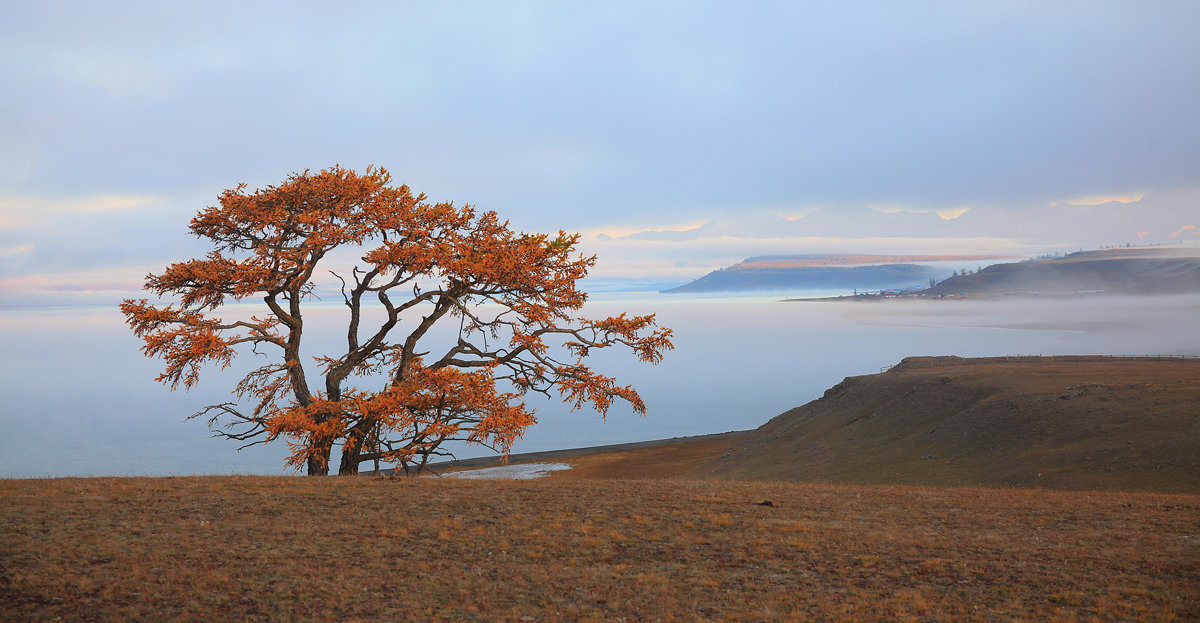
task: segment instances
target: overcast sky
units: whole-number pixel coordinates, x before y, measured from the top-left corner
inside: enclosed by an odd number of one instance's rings
[[[429,197],[492,208],[524,230],[580,230],[600,257],[602,276],[681,278],[758,252],[1037,252],[1129,242],[1195,242],[1200,234],[1200,2],[954,2],[604,3],[423,3],[3,2],[0,11],[0,296],[11,302],[37,293],[114,292],[138,283],[145,272],[205,250],[184,235],[189,216],[238,182],[264,187],[297,170],[377,164]]]

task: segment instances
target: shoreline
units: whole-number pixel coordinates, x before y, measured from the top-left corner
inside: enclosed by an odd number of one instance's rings
[[[478,457],[430,463],[426,467],[431,473],[438,474],[460,468],[492,467],[506,464],[510,465],[561,458],[580,456],[688,443],[699,441],[732,438],[748,434],[754,429],[701,435],[685,436],[654,440],[574,448],[510,454],[505,461],[503,456]],[[395,474],[397,467],[377,470],[361,471],[359,475],[374,476],[390,476]]]

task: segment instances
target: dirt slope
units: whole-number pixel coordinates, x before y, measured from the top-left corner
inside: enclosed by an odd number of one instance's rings
[[[1200,492],[1200,360],[1081,358],[970,359],[946,358],[909,358],[886,373],[847,378],[816,401],[781,414],[753,432],[701,445],[681,444],[578,459],[578,470],[556,474],[555,478],[681,476],[738,479],[967,486],[1039,487],[1061,489]]]

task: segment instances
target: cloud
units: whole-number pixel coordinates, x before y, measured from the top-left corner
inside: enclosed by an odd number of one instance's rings
[[[0,290],[24,290],[44,292],[122,291],[140,291],[145,274],[154,270],[161,270],[162,267],[136,266],[117,267],[68,272],[29,274],[0,280]]]
[[[707,220],[693,220],[678,224],[664,226],[654,230],[648,230],[631,225],[615,225],[592,228],[586,228],[578,230],[583,238],[616,239],[641,234],[645,235],[654,234],[660,234],[669,235],[675,233],[683,233],[695,231],[707,223]]]
[[[682,229],[671,228],[636,231],[618,236],[603,234],[596,236],[601,239],[614,239],[681,242],[692,240],[727,237],[738,238],[767,238],[798,233],[802,225],[800,217],[792,218],[772,212],[754,210],[705,221]],[[611,229],[628,231],[628,228],[619,227]]]
[[[638,231],[628,225],[594,229],[591,237],[611,239],[671,241],[679,242],[693,240],[719,238],[766,239],[785,237],[839,236],[854,237],[922,235],[937,236],[954,234],[943,223],[954,221],[973,208],[969,206],[942,208],[912,208],[900,206],[840,206],[830,209],[815,207],[788,210],[770,209],[748,209],[727,212],[715,218],[681,227],[654,228]],[[887,219],[869,218],[874,212],[890,215]]]
[[[163,199],[159,196],[144,194],[95,194],[82,197],[60,198],[27,195],[23,196],[0,196],[0,227],[9,228],[34,227],[50,223],[56,220],[73,216],[133,211],[160,203]]]
[[[953,220],[958,218],[970,210],[972,209],[969,205],[964,207],[961,207],[933,210],[941,219],[946,221]]]
[[[34,244],[27,244],[4,246],[0,246],[0,258],[14,256],[23,254],[33,250]]]
[[[469,201],[513,218],[556,226],[566,211],[634,220],[652,211],[665,220],[688,218],[697,206],[855,204],[955,206],[1072,197],[1097,179],[1118,189],[1157,189],[1197,183],[1196,81],[1178,79],[1200,44],[1181,24],[1196,23],[1196,3],[1101,4],[1084,17],[1067,5],[1027,15],[1014,3],[986,3],[916,12],[901,3],[877,3],[869,12],[848,3],[773,3],[751,12],[726,3],[700,2],[682,12],[676,7],[614,2],[570,11],[553,2],[532,2],[515,11],[501,3],[466,8],[456,3],[379,5],[374,11],[336,11],[304,2],[285,15],[254,3],[222,11],[186,3],[161,3],[153,11],[108,3],[74,3],[68,12],[46,3],[25,3],[0,24],[0,77],[9,88],[1,144],[23,146],[17,154],[21,190],[148,188],[172,192],[183,186],[270,182],[288,171],[340,162],[385,164],[432,197]]]
[[[1141,232],[1138,232],[1137,237],[1138,235],[1139,240],[1145,239],[1146,237],[1152,233],[1154,233],[1151,231],[1145,231]]]
[[[800,210],[782,211],[773,212],[774,214],[788,221],[793,222],[797,221],[812,214],[821,208],[813,207]]]
[[[150,272],[161,270],[161,266],[141,265],[126,265],[73,271],[30,273],[0,279],[0,300],[6,305],[58,305],[81,304],[114,304],[122,298],[147,296],[142,288],[144,276]]]
[[[1168,237],[1173,238],[1178,238],[1182,234],[1186,232],[1195,231],[1197,230],[1197,225],[1182,225],[1180,229],[1168,235]]]
[[[590,238],[582,241],[581,252],[598,255],[598,263],[589,276],[604,279],[663,279],[684,280],[696,278],[710,271],[734,264],[752,256],[765,255],[832,253],[842,254],[851,253],[913,255],[918,254],[998,254],[1031,255],[1044,252],[1044,244],[1003,237],[940,237],[884,236],[845,237],[835,236],[784,236],[755,238],[723,236],[682,240],[641,239],[633,238]]]
[[[1143,192],[1141,193],[1133,193],[1121,195],[1092,195],[1071,199],[1050,201],[1050,206],[1055,207],[1061,203],[1073,206],[1089,206],[1100,205],[1108,203],[1118,203],[1122,204],[1135,203],[1142,200],[1148,193]]]
[[[905,213],[910,214],[936,214],[942,221],[950,221],[958,218],[973,208],[970,206],[963,206],[951,208],[914,208],[895,206],[870,206],[870,209],[876,212],[884,214],[892,215]]]

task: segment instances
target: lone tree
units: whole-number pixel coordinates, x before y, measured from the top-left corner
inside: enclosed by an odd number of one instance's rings
[[[243,447],[284,438],[293,449],[287,463],[310,474],[327,474],[334,446],[341,447],[340,474],[355,474],[363,462],[398,464],[406,472],[423,470],[431,456],[447,456],[443,443],[463,440],[505,453],[536,419],[521,397],[528,392],[558,396],[575,409],[590,405],[602,414],[619,398],[644,415],[646,407],[634,388],[597,373],[583,362],[594,348],[627,347],[641,360],[655,365],[672,346],[670,329],[657,327],[653,315],[586,319],[577,315],[588,296],[575,287],[596,260],[574,252],[580,236],[515,233],[492,212],[477,213],[470,205],[431,204],[405,186],[393,187],[386,169],[369,167],[363,175],[337,166],[317,173],[294,173],[279,185],[247,193],[245,183],[220,194],[218,205],[199,212],[190,222],[191,233],[214,243],[205,258],[176,263],[146,278],[145,289],[178,300],[165,306],[125,299],[120,308],[147,356],[162,357],[166,369],[157,379],[173,388],[192,388],[207,362],[228,367],[240,349],[267,356],[268,363],[248,373],[234,389],[238,401],[207,406],[191,417],[205,416],[216,435],[247,442]],[[344,350],[316,357],[302,356],[307,306],[327,270],[348,311]],[[261,299],[266,313],[219,318],[212,315],[228,302]],[[325,265],[340,254],[351,258],[351,266],[328,270]],[[441,345],[431,329],[442,324]]]

